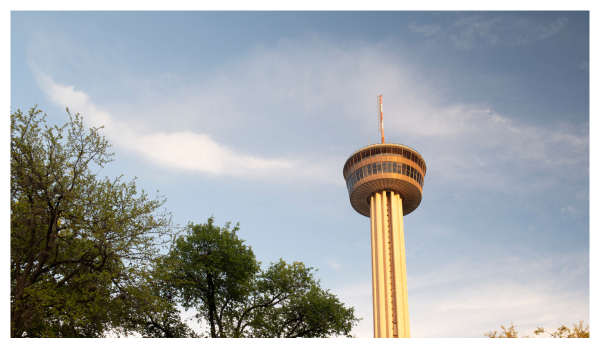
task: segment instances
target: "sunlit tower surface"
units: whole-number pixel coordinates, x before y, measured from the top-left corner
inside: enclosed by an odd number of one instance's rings
[[[426,169],[425,161],[417,151],[405,145],[385,143],[383,123],[382,95],[378,97],[378,123],[382,138],[381,144],[375,144],[359,149],[350,156],[343,167],[343,173],[346,181],[352,207],[360,214],[370,218],[371,230],[371,240],[374,338],[409,338],[410,334],[404,240],[403,217],[416,209],[421,202],[423,185]]]

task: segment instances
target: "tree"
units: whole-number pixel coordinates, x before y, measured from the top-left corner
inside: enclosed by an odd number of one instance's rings
[[[37,337],[42,336],[65,337],[98,337],[108,330],[126,330],[129,324],[124,321],[131,316],[131,297],[150,299],[151,295],[141,295],[138,285],[148,274],[147,265],[157,258],[159,246],[165,243],[165,235],[171,234],[171,222],[168,213],[158,211],[165,201],[157,197],[151,200],[144,191],[138,192],[135,182],[123,183],[119,179],[99,179],[92,169],[93,165],[99,168],[113,159],[107,151],[110,146],[98,133],[99,128],[84,129],[81,117],[77,114],[61,127],[46,127],[45,118],[34,106],[28,114],[18,111],[11,113],[11,337]]]
[[[533,332],[537,335],[540,335],[542,333],[548,333],[553,338],[589,338],[589,325],[584,328],[583,325],[583,319],[577,324],[573,324],[573,331],[565,326],[564,325],[560,327],[554,332],[546,332],[544,328],[539,327]],[[504,331],[499,334],[498,335],[498,331],[491,331],[483,335],[489,338],[518,338],[517,333],[515,329],[515,325],[511,323],[511,327],[506,327],[502,325],[501,328]],[[528,335],[521,338],[533,338]]]
[[[159,211],[165,202],[161,197],[151,198],[144,191],[138,192],[135,182],[123,183],[120,179],[98,178],[97,171],[112,160],[108,142],[98,134],[99,128],[84,129],[81,116],[69,114],[69,122],[61,127],[47,127],[41,112],[34,107],[27,114],[17,110],[11,117],[11,337],[104,337],[108,332],[125,335],[136,332],[145,337],[181,338],[198,336],[181,319],[177,301],[187,308],[193,307],[199,310],[199,318],[209,321],[211,337],[323,337],[330,334],[347,334],[357,321],[353,308],[348,308],[315,281],[310,269],[299,263],[288,264],[280,260],[263,272],[252,251],[237,236],[238,226],[221,228],[214,226],[212,217],[207,224],[189,225],[185,235],[177,236],[168,213]],[[169,254],[163,257],[158,250],[172,243]]]
[[[182,319],[179,311],[171,288],[167,287],[165,281],[165,272],[169,271],[165,268],[164,257],[159,257],[154,263],[150,274],[146,275],[143,282],[138,284],[137,288],[132,290],[129,303],[131,311],[126,321],[130,328],[145,338],[200,338]]]
[[[573,331],[565,326],[564,325],[560,327],[554,332],[546,332],[544,328],[538,327],[536,331],[533,332],[537,335],[541,333],[548,333],[553,338],[589,338],[590,334],[589,329],[589,325],[584,328],[583,325],[584,321],[580,319],[579,324],[573,324]]]
[[[514,326],[511,322],[511,327],[508,327],[508,328],[503,325],[501,325],[502,332],[498,336],[498,331],[494,330],[493,332],[491,331],[483,335],[486,337],[491,338],[518,338],[517,333],[515,329],[515,324]]]
[[[354,315],[354,308],[346,308],[336,297],[320,287],[319,282],[315,281],[310,268],[306,268],[303,263],[296,262],[289,264],[281,260],[272,264],[265,271],[261,271],[260,265],[251,249],[237,235],[239,224],[232,228],[229,222],[222,228],[214,225],[214,218],[209,218],[206,224],[189,224],[185,235],[179,236],[175,241],[167,259],[172,270],[167,281],[186,309],[195,308],[198,312],[198,319],[206,320],[210,328],[210,338],[241,337],[324,337],[330,335],[345,335],[350,337],[350,330],[359,320]]]

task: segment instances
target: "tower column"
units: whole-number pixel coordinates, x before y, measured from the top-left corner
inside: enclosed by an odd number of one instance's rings
[[[374,203],[372,207],[374,216],[373,225],[374,223],[375,245],[373,248],[376,259],[375,263],[375,277],[377,292],[374,296],[374,302],[377,308],[377,322],[374,324],[377,328],[379,335],[377,338],[386,338],[390,337],[387,320],[389,309],[386,305],[388,302],[386,297],[389,292],[389,287],[386,282],[386,277],[390,274],[385,272],[389,267],[386,251],[386,235],[384,229],[384,211],[382,206],[385,202],[384,195],[380,193],[374,193]]]
[[[372,284],[373,306],[373,314],[374,334],[374,338],[380,338],[379,331],[379,311],[378,302],[375,300],[378,299],[378,293],[377,264],[378,260],[377,255],[377,234],[375,222],[376,218],[375,213],[375,207],[371,207],[370,210],[371,237],[372,273]],[[375,205],[375,196],[371,195],[369,198],[370,205],[373,206]]]
[[[374,333],[374,338],[410,338],[406,276],[402,200],[399,194],[392,191],[379,191],[374,193],[369,197],[371,212],[371,232],[373,273]]]

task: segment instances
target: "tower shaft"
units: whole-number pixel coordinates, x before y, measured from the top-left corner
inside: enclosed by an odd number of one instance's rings
[[[370,207],[373,293],[373,306],[374,338],[410,338],[405,256],[403,221],[402,198],[398,193],[390,190],[376,191],[369,196]]]

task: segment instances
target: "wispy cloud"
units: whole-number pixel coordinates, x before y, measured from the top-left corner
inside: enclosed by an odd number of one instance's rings
[[[430,36],[439,33],[441,25],[437,24],[432,24],[418,25],[414,22],[409,25],[410,29],[425,36]]]
[[[340,270],[342,266],[340,263],[334,260],[331,259],[327,261],[327,263],[332,269],[336,270]]]
[[[81,91],[75,90],[73,86],[65,86],[58,84],[51,78],[43,74],[37,74],[40,85],[52,101],[60,105],[67,106],[74,112],[80,112],[94,126],[105,126],[104,132],[112,142],[123,148],[140,154],[148,160],[156,164],[171,169],[195,171],[213,175],[278,178],[283,177],[301,177],[310,176],[314,179],[324,176],[318,174],[317,168],[312,168],[311,165],[297,160],[266,158],[239,153],[227,146],[217,142],[209,134],[200,134],[188,131],[180,131],[171,133],[159,132],[142,132],[133,127],[134,124],[119,120],[108,112],[91,103],[89,95]]]
[[[220,69],[204,75],[202,81],[184,74],[162,74],[157,77],[129,78],[120,82],[133,99],[113,106],[111,110],[103,108],[82,91],[58,84],[47,76],[41,76],[41,86],[56,103],[86,112],[94,125],[104,124],[114,143],[144,156],[147,160],[167,168],[248,178],[269,177],[286,179],[311,177],[313,181],[343,185],[340,169],[348,154],[340,152],[335,144],[342,136],[345,142],[355,142],[357,148],[367,143],[369,133],[375,138],[374,105],[375,94],[383,94],[386,130],[390,140],[412,141],[425,156],[431,174],[439,175],[445,183],[475,186],[479,189],[504,191],[511,194],[521,194],[588,177],[589,125],[575,126],[566,123],[542,126],[509,119],[485,102],[442,105],[431,99],[435,90],[418,80],[418,72],[398,60],[385,43],[378,45],[361,44],[341,45],[314,38],[300,41],[283,40],[275,47],[258,47]],[[480,25],[490,31],[501,24],[493,20],[485,25],[473,17],[456,24],[461,27]],[[535,36],[546,36],[545,30],[539,30]],[[437,29],[432,26],[426,29],[433,34]]]
[[[546,39],[557,34],[569,21],[565,18],[559,18],[550,23],[538,23],[529,18],[504,15],[490,18],[479,15],[469,15],[461,18],[451,23],[440,23],[419,25],[411,22],[408,27],[415,32],[431,38],[430,43],[449,45],[456,50],[469,50],[479,48],[503,47],[528,44],[538,40]]]
[[[417,338],[440,337],[480,337],[485,333],[513,322],[521,334],[530,334],[539,326],[554,328],[563,324],[570,325],[580,320],[589,321],[589,314],[586,289],[574,283],[586,278],[588,273],[589,261],[586,254],[575,254],[561,257],[555,256],[524,261],[523,259],[508,255],[502,259],[495,259],[484,262],[464,261],[449,265],[440,270],[419,275],[408,275],[408,291],[410,303],[411,336]],[[335,291],[346,304],[356,307],[358,316],[362,316],[363,320],[353,332],[359,336],[364,337],[372,336],[372,306],[371,283],[366,279]]]
[[[443,176],[445,182],[461,181],[471,185],[517,195],[541,190],[568,182],[576,182],[587,179],[589,172],[588,166],[589,160],[589,124],[575,126],[563,123],[548,127],[531,126],[507,119],[499,120],[493,115],[484,115],[472,120],[472,126],[478,130],[467,130],[444,148],[432,148],[434,155],[429,167],[444,169],[438,173]]]
[[[561,214],[565,214],[569,216],[573,219],[577,219],[583,215],[586,214],[577,206],[572,205],[568,205],[565,207],[561,208],[560,212]]]
[[[266,179],[305,184],[309,182],[342,185],[341,168],[349,150],[340,151],[341,144],[353,144],[354,149],[367,144],[369,135],[376,136],[374,97],[378,94],[384,94],[386,140],[406,143],[423,153],[428,166],[425,189],[431,189],[430,180],[437,179],[436,188],[465,203],[493,191],[500,191],[511,196],[545,192],[569,201],[548,216],[584,217],[588,201],[589,126],[557,121],[527,121],[507,116],[527,116],[527,112],[504,112],[486,102],[440,103],[436,94],[445,91],[424,78],[385,42],[376,45],[357,42],[345,45],[317,38],[302,40],[283,40],[273,46],[260,46],[201,74],[178,72],[133,74],[108,64],[95,67],[96,72],[86,72],[86,85],[92,86],[97,78],[109,82],[102,90],[86,87],[79,88],[55,67],[68,51],[76,51],[66,62],[78,69],[85,69],[97,59],[86,54],[83,47],[55,43],[47,35],[31,54],[32,67],[38,76],[40,86],[56,105],[82,113],[90,125],[106,125],[105,133],[116,146],[168,170],[183,170],[221,178]],[[440,262],[432,273],[408,274],[412,337],[481,337],[483,333],[514,321],[521,333],[527,334],[537,325],[555,326],[588,318],[587,290],[575,282],[587,281],[588,261],[582,256],[538,258],[523,262],[504,252],[488,262],[465,261],[444,266]],[[411,29],[434,43],[447,44],[459,51],[526,44],[555,36],[568,24],[565,18],[542,24],[530,20],[501,16],[489,19],[473,15],[451,23],[412,24]],[[361,337],[372,336],[371,276],[334,292],[346,304],[357,307],[357,316],[365,318],[354,332]],[[460,229],[423,227],[428,236],[445,237],[444,242],[462,235]],[[326,262],[334,270],[348,265],[336,259]],[[472,194],[468,188],[481,189],[485,194]]]
[[[529,261],[510,256],[500,260],[496,259],[485,263],[467,262],[456,264],[434,274],[430,273],[423,276],[409,277],[409,295],[414,311],[420,315],[413,317],[413,327],[418,330],[414,336],[425,337],[452,336],[477,337],[490,330],[499,329],[500,325],[514,323],[522,334],[530,334],[538,326],[552,328],[564,324],[570,325],[581,319],[589,321],[589,314],[586,289],[573,283],[585,278],[588,272],[589,262],[586,254],[576,254],[568,256],[543,258]],[[431,326],[431,318],[435,318],[436,324]]]

